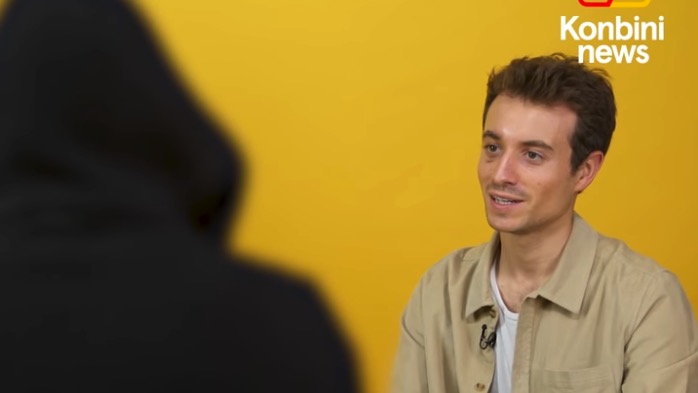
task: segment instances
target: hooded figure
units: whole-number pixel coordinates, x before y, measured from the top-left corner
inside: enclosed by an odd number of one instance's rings
[[[353,392],[355,385],[352,363],[346,347],[321,303],[308,286],[225,254],[226,226],[240,196],[244,170],[240,154],[230,151],[213,125],[198,110],[163,62],[149,33],[128,6],[120,0],[23,0],[7,3],[0,28],[0,392]]]

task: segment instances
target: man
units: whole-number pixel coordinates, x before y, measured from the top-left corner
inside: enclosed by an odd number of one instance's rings
[[[259,268],[242,256],[226,252],[227,229],[243,193],[244,161],[239,151],[228,147],[214,124],[198,108],[166,64],[145,25],[126,0],[23,0],[6,2],[0,32],[0,254],[0,392],[203,392],[249,393],[280,392],[351,393],[357,390],[350,350],[316,291],[308,283]]]
[[[424,274],[403,314],[400,343],[394,373],[393,392],[463,393],[468,392],[528,393],[557,392],[615,392],[698,393],[698,329],[689,304],[675,276],[652,261],[633,252],[620,241],[599,235],[573,211],[577,196],[591,184],[602,165],[615,127],[616,109],[612,89],[604,71],[589,69],[572,57],[556,54],[544,57],[515,59],[506,67],[489,75],[483,120],[482,148],[478,171],[489,225],[497,231],[488,244],[455,251]]]

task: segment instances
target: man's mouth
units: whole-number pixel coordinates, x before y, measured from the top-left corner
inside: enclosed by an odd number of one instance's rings
[[[510,205],[521,202],[521,200],[509,199],[491,195],[491,197],[494,202],[501,205]]]

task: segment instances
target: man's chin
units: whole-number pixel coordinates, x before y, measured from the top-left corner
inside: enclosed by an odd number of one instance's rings
[[[525,227],[521,221],[513,218],[494,217],[488,213],[487,219],[489,226],[496,231],[502,233],[506,233],[517,234],[525,232]]]

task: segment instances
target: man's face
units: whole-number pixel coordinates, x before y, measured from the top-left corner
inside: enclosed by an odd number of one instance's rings
[[[492,103],[487,114],[484,127],[482,148],[478,169],[478,175],[485,203],[488,222],[495,230],[506,233],[525,234],[552,230],[571,222],[576,195],[589,183],[581,184],[578,176],[572,173],[570,160],[572,152],[569,141],[576,123],[576,113],[563,106],[550,107],[526,102],[522,99],[500,94]]]

